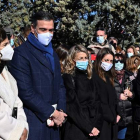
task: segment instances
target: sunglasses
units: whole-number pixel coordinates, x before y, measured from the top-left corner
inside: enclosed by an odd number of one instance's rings
[[[122,60],[115,60],[115,63],[121,62],[119,63],[124,63],[124,61]]]

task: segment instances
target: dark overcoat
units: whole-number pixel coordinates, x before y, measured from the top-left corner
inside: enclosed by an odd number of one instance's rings
[[[62,128],[62,140],[94,140],[98,138],[99,137],[90,137],[89,135],[94,127],[101,131],[102,125],[103,123],[102,118],[102,114],[100,101],[99,96],[96,90],[96,85],[94,84],[92,79],[89,79],[88,80],[86,71],[81,71],[83,70],[76,69],[74,76],[73,76],[69,74],[63,74],[64,86],[65,84],[66,90],[66,99],[67,103],[66,108],[68,116],[67,121],[63,127]]]
[[[93,75],[93,79],[95,83],[96,81],[97,86],[97,90],[98,90],[101,101],[101,105],[103,113],[103,120],[104,120],[100,135],[98,140],[117,140],[117,132],[118,132],[117,128],[116,119],[118,114],[121,115],[120,109],[118,105],[116,91],[115,93],[115,89],[112,85],[110,81],[108,76],[104,77],[106,78],[106,82],[99,77],[94,70]]]
[[[23,102],[24,108],[27,118],[27,120],[29,124],[29,135],[28,140],[59,140],[59,134],[58,129],[57,127],[51,128],[46,125],[46,121],[54,111],[53,104],[57,104],[57,109],[61,109],[65,111],[65,99],[65,90],[61,76],[59,60],[55,52],[53,53],[54,58],[55,68],[54,73],[53,71],[49,64],[47,59],[44,56],[41,51],[36,48],[27,40],[25,43],[18,47],[14,50],[15,52],[12,61],[9,63],[8,68],[9,69],[11,73],[17,81],[18,88],[19,92],[19,96]]]

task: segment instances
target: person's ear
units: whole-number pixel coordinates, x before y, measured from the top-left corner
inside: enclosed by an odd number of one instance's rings
[[[104,36],[105,40],[107,39],[107,35]]]
[[[31,31],[34,35],[35,33],[35,29],[33,23],[31,26]]]

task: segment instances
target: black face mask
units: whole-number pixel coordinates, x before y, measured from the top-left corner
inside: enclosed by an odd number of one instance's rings
[[[6,64],[6,62],[5,61],[1,61],[0,64],[0,75],[2,73],[3,69]]]

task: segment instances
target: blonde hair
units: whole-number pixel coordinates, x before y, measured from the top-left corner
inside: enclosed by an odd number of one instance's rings
[[[137,69],[140,64],[140,57],[136,55],[133,56],[129,58],[127,58],[126,63],[126,69],[129,71],[133,72],[137,71]]]
[[[89,60],[89,55],[87,50],[84,46],[80,45],[76,45],[74,46],[70,49],[65,61],[64,68],[64,73],[70,74],[73,75],[75,74],[75,64],[74,60],[76,56],[76,55],[78,52],[82,52],[86,53],[87,57],[88,57],[88,61],[87,74],[87,78],[90,79],[91,79],[92,75],[92,64],[90,58]]]

